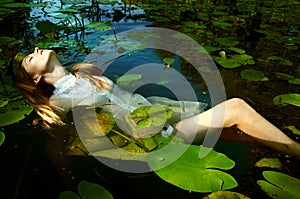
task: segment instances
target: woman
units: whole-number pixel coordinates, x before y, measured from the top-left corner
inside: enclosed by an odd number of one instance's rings
[[[78,64],[73,67],[72,73],[70,73],[62,66],[56,53],[51,50],[42,50],[36,47],[33,53],[24,58],[16,76],[16,86],[22,90],[29,101],[30,105],[34,107],[38,114],[43,120],[45,126],[49,128],[53,125],[62,125],[64,113],[75,105],[89,105],[114,103],[119,104],[122,108],[122,99],[116,98],[111,93],[114,86],[113,82],[107,78],[101,75],[101,72],[90,64]],[[218,129],[234,127],[263,144],[281,152],[294,156],[300,156],[300,144],[294,141],[287,136],[280,130],[261,116],[257,112],[241,99],[235,98],[226,101],[206,111],[180,121],[173,125],[174,131],[180,136],[188,140],[194,139],[194,137],[202,137],[209,127],[209,129]],[[224,118],[224,124],[223,127],[211,122],[215,113],[225,113]],[[136,94],[137,102],[144,101],[144,105],[148,105],[148,100]],[[96,90],[95,96],[91,96],[91,90]],[[80,89],[76,89],[76,85],[80,85]],[[136,108],[134,102],[130,106]]]

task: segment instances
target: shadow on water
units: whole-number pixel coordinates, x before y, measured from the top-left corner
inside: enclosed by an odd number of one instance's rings
[[[8,12],[9,8],[0,3],[1,25],[1,66],[9,65],[8,70],[1,69],[5,83],[10,82],[12,63],[10,59],[20,52],[28,53],[36,44],[42,47],[47,47],[57,50],[66,66],[85,59],[86,54],[109,35],[142,26],[156,26],[174,29],[190,36],[206,48],[212,57],[219,57],[219,50],[224,50],[230,56],[237,55],[239,50],[245,50],[247,54],[252,56],[255,64],[249,62],[234,68],[223,68],[222,63],[218,64],[225,85],[228,98],[235,97],[241,97],[257,109],[262,115],[281,128],[285,126],[294,125],[299,129],[299,107],[288,106],[282,107],[273,105],[273,98],[277,95],[285,93],[299,93],[299,85],[289,84],[286,78],[300,78],[298,44],[299,46],[299,25],[294,18],[299,16],[299,12],[291,8],[295,2],[295,7],[299,7],[299,1],[274,2],[268,1],[258,3],[237,0],[235,1],[189,1],[185,3],[178,1],[137,1],[137,6],[132,3],[131,12],[127,11],[127,18],[111,8],[122,11],[124,4],[118,3],[104,4],[98,5],[102,12],[84,6],[87,15],[80,15],[86,20],[114,21],[111,29],[106,31],[104,25],[98,31],[85,29],[84,38],[80,30],[80,23],[75,20],[74,10],[59,11],[60,7],[60,1],[54,1],[52,5],[47,1],[33,1],[34,7],[26,7],[28,2],[23,3],[18,13]],[[0,192],[1,198],[58,198],[58,194],[62,191],[69,190],[76,191],[77,184],[82,180],[87,180],[104,186],[117,198],[200,198],[207,195],[183,190],[165,182],[154,173],[136,174],[124,173],[110,168],[100,163],[94,158],[79,156],[63,156],[61,153],[64,149],[68,133],[72,133],[75,129],[67,127],[62,131],[59,139],[53,138],[31,124],[35,117],[33,113],[18,123],[3,127],[6,138],[4,143],[0,148],[1,188]],[[261,146],[219,140],[215,149],[222,152],[235,161],[236,165],[230,172],[239,182],[239,186],[233,190],[254,198],[268,198],[255,182],[262,178],[261,173],[263,169],[254,167],[255,162],[263,157],[275,157],[280,159],[284,165],[282,171],[298,178],[300,174],[298,161]],[[114,61],[108,69],[104,71],[107,76],[114,80],[135,66],[147,63],[163,63],[162,59],[173,55],[167,52],[150,49],[146,49],[131,53],[131,56],[125,55]],[[183,73],[195,89],[198,99],[210,103],[209,95],[201,76],[196,72],[182,59],[176,57],[172,67]],[[149,97],[161,92],[165,97],[176,98],[172,92],[163,86],[151,84],[138,89],[137,92]],[[263,71],[270,81],[251,81],[241,78],[241,71],[250,68]],[[41,35],[42,30],[36,30],[35,23],[49,19],[53,22],[64,21],[60,27],[61,34],[52,29],[48,29]],[[78,32],[71,29],[63,29],[65,24],[74,26],[74,22],[78,23]],[[298,139],[297,135],[292,134],[288,129],[282,129],[291,137]],[[217,38],[235,38],[231,39],[216,40]],[[57,13],[56,18],[50,13]],[[131,4],[127,2],[127,10]],[[65,20],[67,16],[69,21]]]

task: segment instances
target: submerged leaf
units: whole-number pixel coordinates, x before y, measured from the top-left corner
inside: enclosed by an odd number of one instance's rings
[[[135,81],[137,81],[141,79],[142,79],[142,75],[140,74],[126,74],[122,76],[118,78],[117,77],[116,83],[117,81],[117,84],[125,85],[126,86]]]
[[[285,106],[289,104],[292,105],[300,107],[300,94],[292,93],[288,94],[284,94],[276,96],[273,100],[274,104],[277,105],[281,105]]]
[[[164,148],[148,155],[147,160],[151,169],[159,176],[164,180],[185,190],[199,192],[210,192],[214,191],[230,189],[237,186],[237,183],[233,177],[228,174],[221,171],[220,169],[227,170],[232,168],[235,163],[223,154],[216,152],[212,150],[205,158],[199,158],[199,151],[202,146],[189,146],[182,144],[168,144],[166,150],[163,150]],[[177,154],[181,151],[183,151],[187,148],[183,155],[178,158],[174,160],[174,154]]]
[[[282,164],[279,159],[275,158],[263,158],[259,160],[255,165],[255,166],[260,167],[264,167],[275,168],[280,169],[282,168]]]
[[[93,183],[86,181],[81,181],[78,185],[78,191],[81,197],[81,199],[94,199],[98,198],[105,199],[113,199],[113,197],[103,186]]]
[[[90,29],[98,31],[109,30],[111,29],[110,24],[109,22],[92,22],[88,24],[84,27],[87,29]]]
[[[250,198],[242,194],[236,192],[228,191],[217,191],[212,193],[207,196],[206,196],[201,199],[250,199]]]
[[[264,178],[268,181],[260,180],[257,182],[258,184],[266,194],[275,199],[290,198],[296,199],[297,198],[299,199],[300,193],[300,188],[299,190],[300,184],[300,180],[296,178],[287,175],[279,172],[269,171],[264,171],[263,174]]]
[[[269,79],[264,75],[263,71],[259,71],[254,69],[247,69],[242,71],[241,72],[241,77],[246,80],[249,81],[268,81]]]

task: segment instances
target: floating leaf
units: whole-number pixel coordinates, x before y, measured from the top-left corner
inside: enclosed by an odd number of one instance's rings
[[[228,191],[217,191],[212,193],[207,196],[206,196],[201,199],[250,199],[250,198],[242,194],[236,192]]]
[[[284,94],[276,96],[273,100],[274,104],[277,105],[281,105],[285,106],[289,104],[292,105],[300,107],[300,94],[292,93],[288,94]]]
[[[241,54],[243,55],[233,55],[232,58],[234,61],[243,65],[249,64],[253,64],[248,62],[249,60],[253,60],[253,57],[249,55],[245,54]]]
[[[239,44],[239,41],[237,41],[233,38],[231,37],[228,37],[224,38],[216,38],[215,41],[216,41],[221,45],[231,47],[236,45]]]
[[[292,131],[294,134],[299,135],[300,135],[300,130],[295,127],[296,126],[291,125],[290,126],[286,126],[283,128],[286,128]]]
[[[194,22],[190,21],[186,22],[183,22],[183,25],[190,28],[200,29],[204,29],[207,27],[204,25],[200,25]]]
[[[300,78],[296,78],[294,79],[290,79],[288,82],[292,84],[300,85]]]
[[[287,175],[279,172],[269,171],[264,171],[263,174],[264,178],[268,181],[260,180],[257,181],[257,182],[264,192],[272,198],[277,199],[291,198],[295,199],[300,198],[300,188],[299,190],[300,184],[300,180],[296,178]]]
[[[5,135],[1,130],[0,132],[0,147],[2,145],[5,139]]]
[[[104,187],[94,183],[92,183],[85,181],[81,181],[78,185],[78,191],[81,197],[81,199],[94,199],[98,198],[105,199],[113,199],[112,195],[107,191]]]
[[[280,63],[281,65],[288,66],[292,66],[293,64],[294,63],[289,60],[285,59],[283,60],[281,60]]]
[[[223,27],[226,28],[231,27],[234,25],[232,24],[227,22],[219,21],[214,21],[211,23],[215,26]]]
[[[80,182],[79,183],[77,189],[79,193],[80,197],[75,193],[71,191],[65,191],[60,193],[59,198],[60,199],[94,199],[98,198],[105,199],[113,199],[113,197],[103,186],[93,183],[86,181],[82,181]]]
[[[241,72],[241,77],[246,80],[249,81],[268,81],[269,79],[264,75],[263,71],[261,71],[253,69],[246,69],[242,71]]]
[[[90,22],[89,24],[85,25],[86,30],[87,29],[91,29],[97,31],[109,30],[111,29],[110,24],[109,22]]]
[[[71,191],[64,191],[59,194],[59,199],[80,199],[80,197],[75,193]]]
[[[1,108],[7,105],[9,101],[10,100],[4,99],[0,99],[0,108]]]
[[[275,158],[263,158],[259,160],[255,165],[255,166],[260,167],[266,167],[280,169],[282,168],[282,164],[279,159]]]
[[[122,76],[117,78],[116,82],[118,83],[116,84],[120,84],[126,86],[135,81],[139,81],[138,80],[142,79],[142,75],[140,74],[126,74]]]
[[[128,160],[145,161],[147,153],[146,154],[145,150],[133,143],[129,143],[126,147],[118,148],[114,149],[102,150],[94,152],[92,152],[92,154],[95,158],[95,156],[104,157],[117,160]]]
[[[30,114],[33,110],[34,109],[30,106],[26,106],[26,107],[16,110],[5,112],[7,113],[0,113],[0,126],[4,126],[12,124],[21,120],[25,118],[25,114],[26,115]]]
[[[163,61],[165,64],[172,65],[175,61],[175,59],[170,57],[167,57],[163,59]]]
[[[151,125],[158,126],[164,125],[166,121],[172,117],[172,110],[166,107],[156,105],[154,106],[146,106],[140,107],[136,109],[131,113],[130,114],[130,118],[133,119],[138,120],[137,122],[137,126],[143,128],[150,127]]]
[[[246,53],[246,51],[240,48],[234,47],[229,47],[231,48],[227,48],[230,50],[236,52],[240,54],[242,54]]]
[[[212,150],[205,158],[199,158],[199,151],[201,148],[201,146],[189,146],[182,144],[167,144],[167,150],[163,150],[155,151],[155,153],[151,153],[147,156],[147,160],[151,169],[159,176],[164,180],[185,190],[199,192],[210,192],[229,189],[236,187],[237,183],[233,177],[228,174],[221,171],[220,169],[226,170],[231,169],[234,165],[234,161],[230,160],[228,157],[223,154],[216,152]],[[184,154],[175,160],[174,159],[174,155],[181,151],[183,151],[188,147]]]
[[[288,74],[277,72],[275,72],[276,77],[281,79],[284,80],[290,80],[294,79],[294,76],[292,76]]]
[[[227,59],[219,57],[215,57],[214,55],[213,59],[219,64],[223,67],[226,68],[235,68],[241,66],[241,64],[236,62],[234,61],[236,60],[231,59]]]

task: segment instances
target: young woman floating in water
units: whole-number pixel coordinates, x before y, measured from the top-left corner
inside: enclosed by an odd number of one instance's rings
[[[22,90],[30,103],[35,109],[37,113],[42,119],[45,126],[49,128],[53,125],[60,125],[64,124],[64,117],[66,112],[75,106],[84,105],[88,106],[108,104],[118,104],[122,109],[122,100],[114,98],[111,93],[115,86],[113,82],[101,74],[99,69],[90,64],[84,63],[75,65],[69,73],[61,64],[58,56],[53,50],[42,50],[36,47],[33,53],[24,58],[16,75],[16,86]],[[294,141],[260,115],[245,102],[241,99],[233,98],[222,103],[208,110],[186,118],[173,124],[171,128],[181,137],[185,139],[194,139],[194,137],[203,137],[208,129],[220,129],[233,127],[244,133],[260,143],[278,151],[297,157],[300,155],[300,144]],[[138,100],[129,105],[135,108],[140,105],[150,105],[149,101],[141,96],[135,95]],[[220,126],[212,121],[217,113],[224,114],[224,125]],[[77,84],[80,89],[74,89]],[[189,102],[184,102],[188,108]],[[170,100],[170,104],[176,101]],[[124,91],[123,95],[126,95],[126,91]],[[221,136],[226,137],[225,133]],[[165,100],[165,98],[160,99]]]

